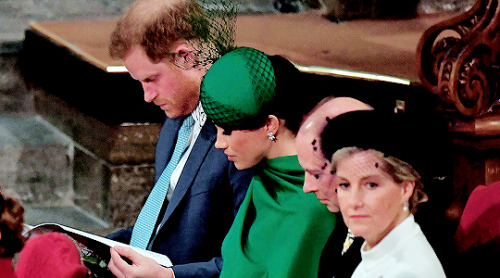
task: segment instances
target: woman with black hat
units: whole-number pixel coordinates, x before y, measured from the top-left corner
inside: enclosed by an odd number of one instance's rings
[[[373,110],[349,112],[332,119],[323,132],[322,139],[329,154],[334,153],[332,157],[332,172],[336,175],[334,184],[337,188],[337,195],[340,208],[346,226],[357,236],[363,237],[365,241],[361,249],[362,260],[354,272],[352,278],[369,277],[446,277],[442,265],[413,216],[419,203],[428,200],[423,190],[420,173],[425,174],[425,158],[429,157],[426,150],[429,146],[425,141],[425,133],[418,129],[418,123],[405,115],[385,114]]]

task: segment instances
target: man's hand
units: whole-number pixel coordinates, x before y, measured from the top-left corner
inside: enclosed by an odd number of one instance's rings
[[[169,268],[163,267],[154,260],[141,255],[130,248],[119,246],[115,246],[110,249],[111,257],[108,267],[115,276],[119,278],[152,278],[159,277],[174,278],[173,271]],[[122,256],[130,260],[131,264],[127,263],[121,256]]]

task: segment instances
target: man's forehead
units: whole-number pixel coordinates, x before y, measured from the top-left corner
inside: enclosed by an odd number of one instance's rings
[[[300,151],[298,147],[298,152],[299,162],[306,171],[316,171],[324,169],[329,162],[327,159],[325,159],[320,149],[312,145],[307,146],[301,146]]]
[[[372,110],[371,106],[368,105],[356,99],[349,97],[336,97],[332,98],[319,106],[316,110],[311,113],[308,118],[304,121],[303,128],[305,132],[310,132],[318,136],[319,136],[322,131],[330,119],[332,119],[337,116],[344,113],[356,110]]]
[[[301,127],[299,131],[299,134],[306,134],[310,136],[319,137],[320,134],[326,125],[327,122],[324,113],[317,113],[321,111],[316,111],[308,117]]]

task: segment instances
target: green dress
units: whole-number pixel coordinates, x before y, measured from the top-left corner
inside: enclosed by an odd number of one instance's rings
[[[255,175],[249,186],[248,192],[222,245],[223,268],[220,277],[224,278],[231,277],[298,277],[302,278],[317,277],[320,256],[328,238],[335,227],[336,220],[335,215],[327,210],[326,206],[320,203],[314,194],[307,194],[303,192],[304,172],[298,162],[297,156],[284,156],[261,162],[256,168]]]

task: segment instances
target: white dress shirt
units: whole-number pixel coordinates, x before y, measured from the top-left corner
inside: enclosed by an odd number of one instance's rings
[[[181,156],[180,160],[177,166],[174,170],[171,176],[170,183],[167,193],[167,200],[170,201],[174,190],[178,182],[183,169],[186,163],[196,141],[200,133],[202,128],[206,121],[206,115],[204,111],[200,102],[196,108],[191,114],[194,120],[194,124],[193,124],[189,138],[186,144],[186,148]]]

